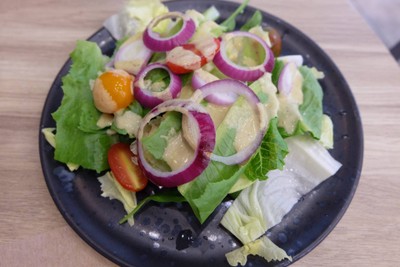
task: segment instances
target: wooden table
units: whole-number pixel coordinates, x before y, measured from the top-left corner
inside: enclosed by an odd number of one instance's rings
[[[54,78],[74,47],[76,39],[86,39],[102,25],[103,20],[120,9],[124,1],[90,0],[85,1],[73,0],[66,1],[46,0],[1,0],[0,5],[0,157],[0,266],[109,266],[113,264],[92,249],[67,225],[54,204],[45,184],[39,159],[38,146],[39,121],[46,96]],[[365,155],[362,176],[354,199],[341,221],[329,236],[314,250],[293,266],[399,266],[398,249],[400,242],[400,158],[398,154],[400,146],[400,69],[382,44],[348,1],[287,0],[283,1],[252,0],[251,4],[275,15],[296,26],[318,43],[332,58],[343,73],[351,87],[361,112],[365,137]]]

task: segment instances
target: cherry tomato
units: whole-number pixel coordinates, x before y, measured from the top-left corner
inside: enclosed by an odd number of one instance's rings
[[[199,69],[208,62],[209,62],[214,58],[215,54],[219,51],[220,45],[219,39],[215,38],[207,38],[191,43],[176,47],[167,53],[167,65],[171,71],[177,74],[182,74],[190,72]]]
[[[108,70],[101,74],[95,81],[93,89],[93,93],[94,103],[97,109],[104,113],[113,113],[130,105],[134,99],[132,85],[133,81],[133,77],[123,70]]]
[[[266,30],[268,31],[271,44],[271,49],[274,54],[275,57],[277,57],[280,55],[282,47],[282,41],[281,36],[278,31],[274,28],[271,27]]]
[[[112,172],[118,182],[126,189],[130,191],[137,192],[145,188],[148,182],[148,180],[144,175],[138,166],[133,163],[131,159],[135,156],[131,151],[129,145],[124,143],[117,143],[112,145],[108,152],[108,162],[110,166]]]

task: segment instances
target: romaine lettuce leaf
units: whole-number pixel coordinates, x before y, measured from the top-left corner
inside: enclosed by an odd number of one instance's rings
[[[158,160],[162,160],[164,153],[166,147],[168,142],[168,136],[177,132],[181,130],[181,124],[182,114],[177,112],[170,112],[165,114],[158,128],[154,131],[148,135],[142,138],[142,144],[146,151],[151,154],[154,158]]]
[[[239,165],[226,165],[222,163],[214,161],[211,161],[208,167],[203,172],[203,173],[194,180],[178,187],[179,192],[184,196],[191,206],[194,213],[200,222],[203,223],[227,195],[230,189],[236,182],[243,170]],[[236,152],[233,144],[235,139],[236,133],[235,129],[220,126],[217,131],[217,139],[214,153],[225,156],[230,155]]]
[[[288,152],[288,149],[286,144],[278,130],[277,123],[277,118],[273,118],[269,123],[268,130],[262,141],[260,147],[250,160],[246,165],[245,174],[247,178],[253,181],[257,179],[262,180],[268,179],[266,175],[269,171],[276,169],[282,169],[284,165],[284,159]]]
[[[292,257],[288,256],[287,253],[276,245],[269,239],[265,235],[263,237],[252,242],[246,244],[242,247],[230,252],[225,255],[229,264],[232,266],[236,266],[239,264],[245,266],[247,262],[247,255],[257,255],[262,257],[269,262],[272,261],[281,261],[285,259],[292,261]]]
[[[323,93],[322,89],[314,74],[314,70],[306,66],[302,66],[298,68],[303,78],[302,88],[303,102],[297,107],[293,105],[287,105],[294,110],[287,110],[284,112],[290,112],[290,114],[294,114],[294,117],[299,117],[297,124],[292,132],[288,133],[283,127],[279,127],[279,131],[283,137],[287,137],[301,135],[308,133],[312,135],[316,139],[320,139],[321,135],[321,131],[323,114],[323,102],[322,104]],[[278,60],[274,69],[272,77],[274,83],[278,82],[280,72],[284,65],[283,62]],[[284,119],[281,116],[280,119]]]
[[[69,72],[62,80],[64,96],[60,107],[52,115],[56,122],[57,128],[55,138],[56,143],[55,152],[55,159],[64,163],[72,163],[77,164],[87,169],[95,170],[98,172],[108,169],[107,156],[107,152],[109,148],[115,141],[115,137],[107,135],[106,130],[102,130],[96,125],[101,113],[95,108],[89,82],[89,80],[96,78],[99,71],[103,70],[105,64],[109,58],[102,55],[101,51],[95,43],[84,41],[78,41],[75,49],[71,55],[73,63]]]
[[[273,83],[271,74],[266,73],[251,84],[250,87],[255,93],[260,100],[264,105],[266,109],[266,114],[268,119],[271,119],[277,116],[279,107],[279,101],[277,97],[277,88]]]
[[[302,119],[299,124],[297,131],[302,132],[310,132],[312,136],[316,139],[320,139],[321,133],[322,120],[323,110],[322,104],[323,92],[321,87],[310,68],[302,65],[299,69],[304,79],[302,88],[303,94],[303,102],[300,106],[299,109],[302,116]]]
[[[243,174],[246,165],[242,166],[236,165],[230,166],[217,162],[212,161],[205,171],[193,181],[187,184],[180,186],[179,190],[187,199],[200,222],[204,222],[207,218],[228,194],[233,186]],[[215,154],[227,156],[236,152],[235,146],[236,128],[230,128],[232,120],[237,122],[242,117],[237,114],[242,111],[241,106],[245,100],[239,99],[229,110],[225,118],[217,130],[217,135],[216,146],[214,150]],[[276,115],[277,108],[276,89],[272,84],[270,75],[264,75],[250,86],[266,107],[266,113],[267,117]],[[236,124],[243,125],[240,121]],[[251,183],[241,183],[248,185]],[[265,174],[259,177],[264,177],[266,173]]]

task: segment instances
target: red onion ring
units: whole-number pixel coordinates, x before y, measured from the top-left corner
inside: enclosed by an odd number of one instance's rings
[[[288,62],[283,68],[280,74],[278,81],[278,89],[279,93],[288,96],[292,91],[296,81],[296,75],[300,75],[299,77],[301,77],[301,75],[298,70],[296,64],[292,62]]]
[[[222,73],[234,79],[245,81],[254,81],[261,77],[265,72],[272,72],[274,65],[274,56],[272,50],[268,46],[265,41],[258,36],[254,34],[247,32],[237,31],[235,32],[228,33],[222,36],[220,47],[220,51],[215,55],[214,59],[214,63]],[[227,42],[233,38],[237,37],[245,37],[253,39],[261,45],[265,51],[265,57],[262,63],[256,66],[248,67],[241,66],[235,63],[230,60],[227,54],[226,47]]]
[[[153,52],[147,48],[144,44],[141,36],[137,36],[136,40],[129,40],[121,46],[117,52],[113,61],[113,65],[118,69],[123,69],[129,73],[136,75],[149,60]],[[123,62],[130,65],[126,66],[119,64]],[[133,64],[135,61],[137,64]],[[132,37],[130,38],[136,38]]]
[[[195,89],[200,89],[201,91],[202,86],[206,85],[207,83],[219,80],[217,77],[210,73],[203,70],[203,69],[199,69],[193,72],[191,83],[192,81],[192,87]],[[226,93],[222,93],[216,92],[204,98],[209,102],[217,105],[226,106],[233,104],[236,100],[237,99],[237,95],[236,94],[231,92]]]
[[[147,108],[152,108],[167,100],[175,98],[179,96],[182,89],[182,84],[179,76],[171,72],[167,66],[159,63],[154,63],[147,66],[140,71],[136,78],[134,85],[134,96],[141,105]],[[170,82],[167,88],[162,91],[158,92],[154,92],[147,89],[145,82],[145,78],[148,73],[152,70],[158,68],[163,69],[167,71],[170,77]]]
[[[191,181],[201,174],[208,165],[210,161],[210,157],[215,145],[215,129],[213,121],[207,111],[199,104],[189,100],[173,99],[175,100],[169,100],[159,105],[144,117],[139,128],[137,139],[138,162],[140,167],[148,179],[157,185],[167,187],[175,187]],[[146,161],[144,154],[144,150],[141,143],[145,126],[154,118],[163,113],[170,111],[177,111],[188,117],[194,127],[198,137],[197,146],[195,150],[194,157],[178,170],[167,172],[161,171],[154,168]]]
[[[193,20],[189,17],[179,12],[170,12],[165,14],[164,14],[157,17],[152,20],[144,32],[143,37],[144,44],[150,49],[154,51],[161,52],[171,51],[174,47],[179,46],[184,44],[192,37],[195,32],[196,26]],[[183,22],[182,29],[181,27],[180,31],[172,36],[163,38],[157,33],[152,30],[154,26],[155,26],[161,21],[170,18],[181,18]]]
[[[267,128],[267,119],[265,116],[265,109],[263,105],[257,96],[249,87],[242,83],[236,80],[228,79],[224,79],[211,82],[196,90],[191,99],[198,103],[203,99],[211,95],[216,92],[224,94],[230,93],[234,93],[238,96],[242,96],[248,101],[252,108],[254,112],[258,115],[259,121],[259,130],[254,140],[251,145],[249,145],[240,151],[233,155],[229,156],[222,156],[211,154],[211,159],[215,161],[221,162],[227,165],[239,164],[249,159],[254,153],[260,145]]]
[[[291,62],[295,64],[296,64],[297,67],[299,67],[303,65],[304,59],[302,55],[289,55],[285,56],[281,56],[276,59],[282,61],[286,64]]]

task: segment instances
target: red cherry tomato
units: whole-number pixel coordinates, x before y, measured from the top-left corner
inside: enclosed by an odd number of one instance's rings
[[[166,63],[169,68],[173,72],[177,74],[182,74],[191,72],[200,68],[208,62],[212,60],[220,48],[220,43],[219,39],[215,38],[206,38],[192,43],[191,43],[176,47],[167,53]]]
[[[124,143],[117,143],[112,145],[108,152],[108,162],[110,166],[112,172],[117,181],[126,189],[130,191],[137,192],[145,188],[148,182],[148,180],[144,175],[138,166],[133,163],[131,159],[135,156],[131,151],[129,145]]]
[[[271,27],[266,30],[268,31],[271,44],[271,49],[275,57],[277,57],[280,55],[282,47],[282,41],[281,36],[277,30]]]

